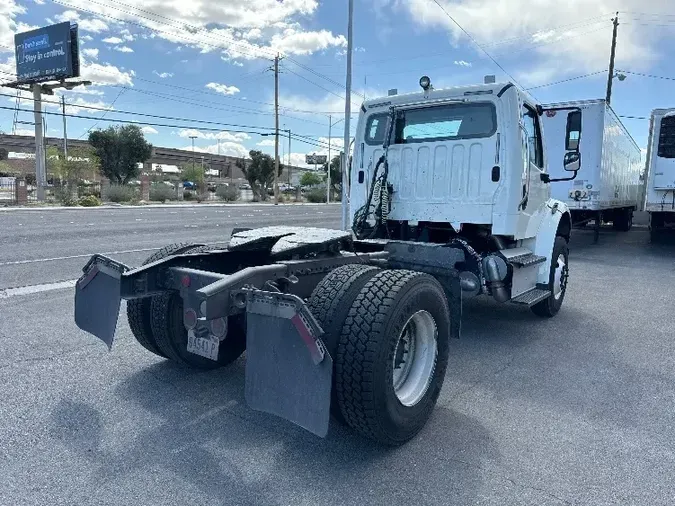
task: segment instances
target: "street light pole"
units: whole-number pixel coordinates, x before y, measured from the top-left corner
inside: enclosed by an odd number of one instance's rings
[[[351,92],[352,84],[352,63],[353,41],[353,18],[354,0],[349,0],[348,19],[348,25],[346,83],[345,110],[344,147],[344,151],[342,167],[342,231],[347,229],[349,211],[348,206],[349,201],[348,196],[349,189],[348,172],[349,149],[350,141]]]
[[[330,202],[330,186],[331,180],[330,182],[331,160],[331,141],[332,119],[332,115],[329,115],[329,123],[328,144],[327,177],[326,182],[327,180],[327,204],[331,203]]]

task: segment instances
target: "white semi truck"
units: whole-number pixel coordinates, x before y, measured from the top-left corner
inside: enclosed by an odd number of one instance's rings
[[[604,99],[545,104],[542,118],[547,133],[546,150],[552,163],[548,166],[551,177],[561,177],[565,172],[559,160],[569,148],[578,147],[584,167],[574,180],[552,186],[552,196],[566,203],[569,207],[574,225],[584,225],[593,221],[596,242],[602,223],[612,222],[614,229],[627,232],[632,226],[633,214],[639,207],[640,176],[642,171],[640,149],[612,109]]]
[[[563,164],[571,180],[580,168],[579,148],[572,146],[557,159],[549,160],[541,108],[533,98],[512,83],[475,85],[434,91],[428,78],[422,78],[422,92],[372,99],[362,105],[356,134],[347,208],[351,225],[348,230],[284,227],[234,230],[227,248],[211,248],[196,244],[173,244],[153,254],[141,267],[132,268],[99,254],[88,261],[75,288],[75,323],[112,347],[121,300],[126,299],[128,324],[137,341],[150,352],[186,366],[209,369],[227,365],[246,352],[245,398],[252,408],[281,416],[322,437],[328,432],[330,415],[363,435],[385,444],[400,445],[418,433],[431,415],[446,376],[451,337],[459,337],[463,298],[482,295],[517,307],[529,307],[537,316],[552,317],[560,311],[567,289],[571,219],[567,204],[551,197],[551,186],[558,183],[548,174],[548,164]]]
[[[643,204],[643,210],[648,212],[650,218],[649,223],[651,239],[655,242],[661,239],[668,230],[675,228],[675,107],[666,109],[656,109],[652,111],[650,123],[644,181]]]

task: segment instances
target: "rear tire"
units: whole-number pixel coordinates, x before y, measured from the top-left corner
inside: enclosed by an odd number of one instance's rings
[[[178,292],[172,291],[153,298],[151,305],[151,327],[159,349],[170,360],[195,369],[210,370],[228,365],[238,359],[246,349],[246,324],[244,315],[233,316],[228,319],[228,330],[224,339],[220,341],[219,348],[218,360],[214,361],[200,356],[187,351],[188,336],[183,321],[183,300]]]
[[[613,226],[614,230],[625,232],[629,231],[632,227],[633,221],[633,209],[624,209],[626,210],[616,211],[614,215]]]
[[[380,269],[366,264],[349,264],[337,268],[329,273],[314,289],[309,299],[308,307],[312,314],[318,321],[324,332],[322,339],[330,355],[335,361],[339,338],[347,315],[354,301],[364,286]],[[345,423],[338,405],[335,388],[332,388],[331,399],[331,413],[338,422]]]
[[[531,309],[536,315],[543,317],[553,317],[558,313],[562,305],[566,292],[569,273],[569,251],[567,241],[562,237],[558,236],[555,240],[551,259],[548,289],[552,294],[546,299],[532,306]]]
[[[151,323],[151,300],[157,296],[133,299],[127,302],[127,316],[129,325],[134,336],[141,346],[156,355],[166,358],[166,356],[159,348],[152,332]],[[201,244],[177,243],[165,247],[157,251],[148,257],[142,264],[145,265],[173,255],[185,253],[189,251],[205,247]]]
[[[349,310],[339,339],[335,367],[335,389],[341,414],[351,427],[371,439],[389,445],[400,445],[411,439],[424,427],[434,408],[442,387],[448,362],[450,326],[449,306],[443,288],[433,276],[417,272],[402,270],[384,270],[372,277],[360,292]]]

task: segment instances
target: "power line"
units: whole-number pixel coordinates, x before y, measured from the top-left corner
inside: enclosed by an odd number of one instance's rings
[[[182,26],[177,26],[139,15],[135,12],[131,12],[105,4],[100,3],[94,0],[90,0],[90,2],[103,7],[112,8],[125,14],[157,23],[172,27],[172,28],[186,31],[191,35],[195,34],[184,28],[190,28],[198,32],[203,32],[206,37],[213,39],[218,39],[226,41],[237,47],[245,47],[249,50],[253,50],[267,55],[271,57],[276,53],[272,48],[266,49],[259,46],[254,46],[250,43],[246,46],[240,41],[220,34],[216,35],[209,32],[207,28],[192,25],[155,13],[112,0],[108,0],[109,3],[122,5],[138,11],[150,14],[155,17],[167,20],[173,23],[178,23]],[[315,75],[343,88],[344,86],[306,66],[287,55],[284,55],[287,59],[299,67],[304,69]],[[148,27],[148,26],[128,20],[124,20],[110,16],[106,16],[124,23],[132,24],[153,31],[161,33],[166,33],[166,31]],[[90,13],[97,16],[101,16],[101,14],[76,6],[64,3],[57,0],[51,0],[55,3],[65,7]],[[231,49],[230,48],[193,40],[195,42],[227,51]],[[254,58],[260,57],[260,55],[238,50],[242,54]]]
[[[490,55],[481,45],[479,45],[472,35],[459,24],[447,11],[439,2],[438,0],[432,0],[445,14],[482,52],[491,59],[494,64],[516,84],[522,88],[523,88],[517,80],[510,74],[505,70],[503,66],[499,64],[495,58]]]
[[[633,75],[650,78],[657,79],[673,81],[675,81],[675,77],[673,77],[659,76],[650,74],[635,72],[624,70],[617,70],[617,72]]]
[[[588,19],[582,22],[573,23],[555,26],[550,28],[543,29],[521,36],[501,40],[493,43],[483,44],[482,47],[487,48],[511,43],[518,40],[530,38],[537,35],[551,31],[556,31],[562,28],[580,28],[604,22],[601,20],[606,16],[613,14],[614,13],[608,13]],[[596,20],[598,21],[591,21]]]
[[[221,133],[220,129],[205,127],[194,128],[193,126],[137,121],[131,122],[118,119],[104,119],[88,116],[84,116],[72,114],[65,114],[66,117],[94,121],[98,122],[101,121],[115,123],[133,124],[138,125],[158,127],[163,128],[192,129],[200,131],[215,132]],[[296,134],[291,133],[292,138],[296,138],[299,142],[303,142],[320,147],[327,147],[329,144],[316,140],[309,140]],[[44,115],[63,116],[63,113],[55,112],[43,111]],[[12,107],[0,106],[0,110],[16,110]],[[26,109],[17,109],[23,112],[33,112],[32,110]],[[248,132],[238,131],[244,133],[250,133],[260,135],[260,132]]]
[[[583,75],[577,76],[562,80],[545,84],[534,86],[526,89],[526,91],[560,84],[572,81],[589,77],[607,72],[606,68],[605,70],[596,71],[591,73],[588,73]]]
[[[110,109],[112,109],[117,101],[126,90],[122,88],[110,105]],[[80,139],[85,135],[91,132],[96,125],[98,125],[99,121],[93,125],[84,133],[79,136],[78,139]],[[106,110],[103,114],[99,120],[103,120],[109,111],[110,110]]]
[[[510,50],[507,52],[510,54],[518,53],[531,50],[542,46],[559,43],[560,42],[565,42],[575,38],[579,37],[600,31],[605,30],[608,26],[602,26],[602,27],[576,34],[565,37],[558,38],[553,40],[547,41],[541,43],[528,46],[520,49]]]
[[[620,116],[618,117],[623,119],[642,120],[648,120],[651,118],[647,117],[639,116],[621,115],[617,115]]]
[[[275,129],[268,127],[260,127],[249,125],[241,125],[204,120],[200,120],[188,118],[167,116],[158,115],[96,107],[70,103],[66,103],[66,107],[75,107],[88,110],[103,111],[104,113],[124,114],[174,121],[181,121],[193,123],[226,126],[234,126],[238,127],[272,131]],[[94,119],[98,121],[108,121],[121,122],[153,126],[162,126],[162,125],[151,123],[144,123],[136,121],[112,120],[108,120],[103,117],[97,118],[90,117],[73,114],[66,114],[67,117],[86,119]],[[316,140],[307,135],[291,133],[293,138],[304,139],[309,139],[316,145],[323,145],[327,147],[328,143],[320,140]],[[232,129],[228,128],[226,131],[236,133],[244,133],[258,135],[270,135],[266,132],[260,132],[249,130]],[[192,126],[190,127],[184,127],[198,130],[219,131],[224,131],[220,129],[196,128]],[[60,105],[60,102],[47,100],[42,100],[42,103]],[[0,93],[0,96],[14,98],[14,96],[8,94]],[[33,97],[21,97],[26,100],[34,101]],[[55,114],[62,115],[60,112]],[[12,110],[18,110],[13,107]],[[17,109],[24,111],[26,109]],[[181,128],[177,126],[170,127]],[[117,98],[122,94],[120,93]]]
[[[347,100],[341,95],[330,90],[308,79],[300,74],[285,66],[282,69],[286,70],[319,88],[339,98]],[[359,108],[359,104],[355,104],[350,97],[350,101]]]

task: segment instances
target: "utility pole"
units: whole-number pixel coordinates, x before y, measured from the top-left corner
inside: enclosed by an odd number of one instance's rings
[[[348,216],[349,212],[348,205],[349,201],[348,196],[349,192],[348,169],[349,157],[350,135],[351,99],[352,75],[353,30],[353,12],[354,0],[349,0],[348,23],[347,69],[346,70],[346,87],[345,110],[344,147],[344,154],[342,158],[341,170],[342,174],[342,230],[347,230]]]
[[[279,205],[279,191],[278,184],[279,162],[279,87],[279,54],[277,53],[274,62],[275,84],[275,158],[274,181],[274,195],[275,205]]]
[[[63,146],[64,162],[68,163],[67,162],[68,158],[67,149],[67,127],[66,112],[65,97],[66,96],[62,95],[61,99],[63,123]]]
[[[613,19],[613,32],[611,48],[609,67],[607,86],[606,101],[608,105],[610,104],[612,89],[612,85],[614,76],[615,54],[617,37],[617,33],[619,24],[618,17],[619,14],[618,11]]]
[[[331,139],[332,123],[332,115],[329,115],[329,121],[328,144],[328,151],[327,180],[326,178],[327,184],[327,204],[330,203],[330,187],[331,157],[331,143],[332,137]]]
[[[42,203],[45,199],[46,171],[46,160],[44,146],[44,136],[42,114],[42,107],[41,103],[42,87],[40,84],[33,84],[32,87],[34,103],[35,142],[36,144],[35,150],[36,172],[37,198]]]
[[[287,130],[288,136],[288,170],[287,168],[288,176],[288,181],[289,187],[291,184],[291,130],[289,129]]]

